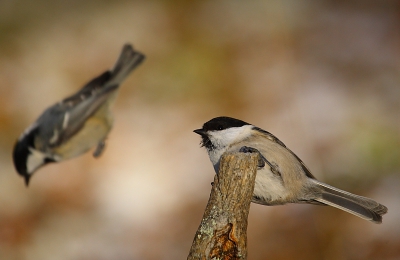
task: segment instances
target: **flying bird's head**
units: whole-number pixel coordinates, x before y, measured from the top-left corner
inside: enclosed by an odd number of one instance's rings
[[[21,136],[17,141],[14,147],[13,155],[13,159],[14,165],[19,175],[25,178],[25,184],[28,186],[31,177],[37,169],[46,164],[54,161],[54,159],[47,157],[46,154],[34,148],[35,135],[39,132],[37,127],[33,127],[24,132]]]

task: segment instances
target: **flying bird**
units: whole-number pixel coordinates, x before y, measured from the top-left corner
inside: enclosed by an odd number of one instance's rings
[[[104,72],[90,81],[76,93],[51,106],[44,111],[33,124],[28,127],[19,137],[14,147],[13,156],[14,165],[17,171],[25,180],[27,187],[34,172],[44,165],[54,162],[60,162],[80,155],[95,147],[93,154],[96,158],[100,156],[104,150],[105,146],[105,141],[113,125],[113,116],[111,112],[111,108],[117,95],[120,85],[135,68],[142,63],[145,58],[143,54],[135,50],[129,43],[123,46],[120,56],[112,69]]]

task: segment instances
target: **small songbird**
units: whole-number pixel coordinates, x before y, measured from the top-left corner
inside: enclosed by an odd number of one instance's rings
[[[371,199],[349,193],[321,182],[316,179],[305,165],[302,160],[289,149],[276,137],[270,133],[258,127],[237,119],[226,117],[217,117],[205,123],[201,129],[194,130],[195,133],[201,135],[202,139],[201,143],[206,149],[216,172],[218,174],[220,160],[222,155],[226,152],[255,152],[259,153],[260,157],[252,200],[254,203],[266,205],[280,205],[288,203],[306,203],[320,205],[329,205],[345,211],[357,216],[375,223],[381,223],[383,214],[387,213],[387,207]]]
[[[129,43],[123,46],[120,56],[112,69],[105,72],[93,79],[75,94],[66,98],[45,110],[39,118],[21,134],[15,145],[13,153],[13,159],[16,170],[25,180],[26,185],[28,185],[31,177],[37,169],[46,164],[52,162],[58,162],[79,156],[96,146],[93,156],[98,157],[102,154],[107,136],[111,129],[113,124],[113,116],[110,109],[116,98],[120,85],[125,79],[136,67],[142,63],[145,58],[143,54],[133,49]]]

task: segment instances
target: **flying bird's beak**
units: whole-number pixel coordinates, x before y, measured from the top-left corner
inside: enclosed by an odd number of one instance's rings
[[[25,180],[26,187],[30,186],[29,185],[29,183],[31,175],[28,174],[23,176]]]
[[[207,136],[207,134],[205,130],[201,129],[197,129],[192,132],[195,132],[197,134],[201,135],[202,136]]]

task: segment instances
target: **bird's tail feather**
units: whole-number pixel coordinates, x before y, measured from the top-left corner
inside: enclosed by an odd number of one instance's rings
[[[316,198],[315,200],[322,203],[335,207],[357,216],[375,223],[382,223],[382,217],[387,211],[387,207],[371,199],[364,197],[356,195],[350,193],[328,185],[320,182],[316,180],[313,180],[323,191],[320,197]]]
[[[133,49],[132,45],[128,44],[125,44],[122,49],[121,53],[116,63],[111,71],[111,78],[109,82],[108,83],[109,86],[115,85],[119,85],[130,73],[133,70],[139,65],[142,63],[145,58],[145,56],[141,53]]]

